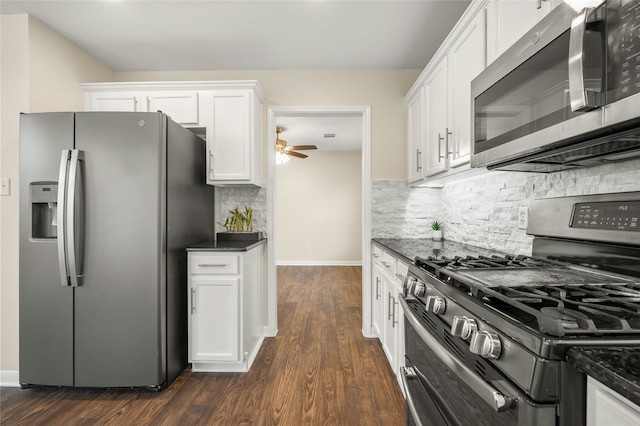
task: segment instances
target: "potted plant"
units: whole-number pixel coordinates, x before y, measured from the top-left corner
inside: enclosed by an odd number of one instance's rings
[[[262,232],[253,232],[253,208],[246,206],[242,212],[237,205],[234,209],[229,211],[230,215],[225,218],[224,222],[217,222],[220,226],[224,227],[226,232],[221,232],[217,234],[218,240],[239,240],[258,240],[262,238]]]
[[[441,241],[443,238],[443,233],[442,226],[440,222],[436,220],[434,220],[431,225],[432,231],[432,239],[435,241]]]

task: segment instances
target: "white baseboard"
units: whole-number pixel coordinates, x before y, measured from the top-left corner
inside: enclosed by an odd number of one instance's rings
[[[288,261],[277,261],[276,264],[278,266],[362,266],[362,261],[313,261],[309,260],[293,261]]]
[[[0,371],[0,386],[5,387],[20,387],[19,380],[19,371]]]

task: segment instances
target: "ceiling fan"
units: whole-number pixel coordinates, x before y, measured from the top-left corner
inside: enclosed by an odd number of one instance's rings
[[[276,152],[281,154],[281,155],[285,154],[289,156],[292,156],[300,158],[307,158],[308,156],[304,154],[295,151],[302,150],[314,150],[318,147],[314,145],[307,145],[287,146],[287,141],[280,139],[280,133],[282,133],[284,129],[278,126],[276,129],[277,138],[276,139]]]

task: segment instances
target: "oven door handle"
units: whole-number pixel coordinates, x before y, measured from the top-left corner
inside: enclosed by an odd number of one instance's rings
[[[488,404],[497,412],[504,411],[511,407],[515,399],[504,395],[494,388],[483,379],[477,375],[455,357],[450,355],[422,325],[416,315],[410,308],[403,297],[400,294],[398,297],[406,317],[417,333],[442,362],[446,364],[451,370],[455,374],[469,386],[470,386],[477,395]]]
[[[418,380],[417,377],[413,378],[406,377],[408,372],[406,367],[401,367],[400,372],[400,377],[402,385],[405,390],[406,400],[408,408],[416,426],[424,426],[420,419],[416,406],[416,404],[410,391],[409,392],[409,387],[408,380]]]

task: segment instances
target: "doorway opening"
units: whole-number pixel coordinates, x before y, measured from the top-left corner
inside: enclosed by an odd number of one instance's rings
[[[349,118],[358,120],[358,125],[360,136],[361,187],[360,191],[361,209],[360,234],[361,243],[360,254],[360,260],[362,267],[362,331],[365,336],[370,336],[371,331],[369,326],[371,317],[370,306],[370,273],[368,260],[370,256],[371,218],[371,110],[370,106],[269,106],[268,110],[267,141],[268,186],[267,205],[267,234],[269,239],[267,261],[267,307],[267,325],[264,333],[269,336],[275,336],[277,332],[277,270],[276,251],[279,228],[283,226],[277,219],[287,212],[279,211],[276,203],[277,192],[276,179],[276,129],[280,123],[302,121],[306,118],[311,119]],[[324,259],[317,264],[331,264],[331,259]],[[297,141],[291,140],[289,144],[298,145]],[[316,151],[303,152],[311,156]],[[304,163],[305,159],[296,158],[291,161],[299,160]],[[286,140],[286,133],[282,132],[281,137]],[[332,229],[324,229],[324,232],[331,233]],[[300,261],[300,264],[309,264],[308,261]]]

